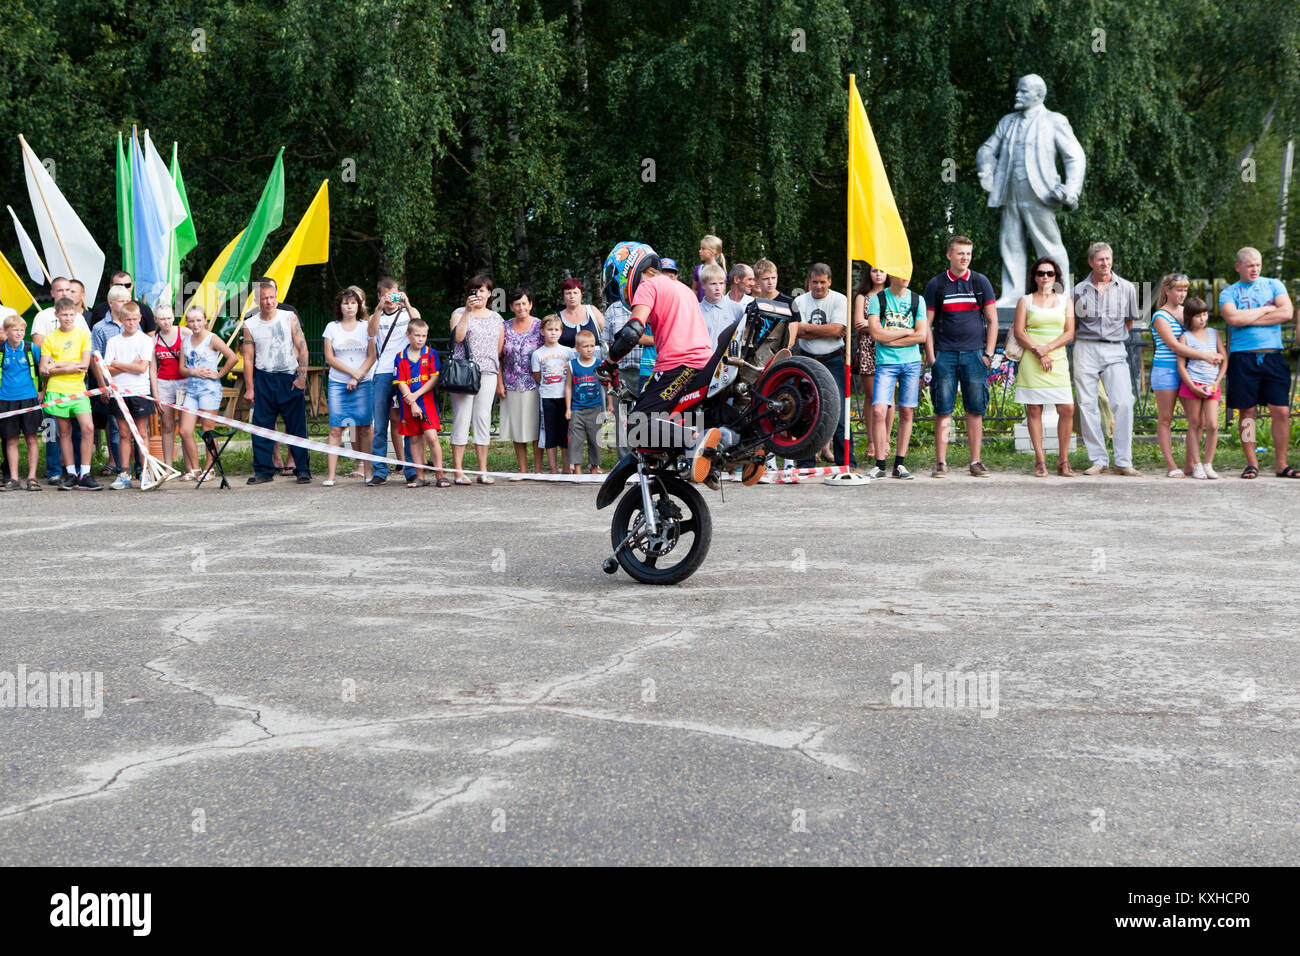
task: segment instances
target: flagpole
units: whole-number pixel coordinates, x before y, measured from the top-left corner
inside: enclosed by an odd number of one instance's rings
[[[64,247],[62,239],[38,178],[33,168],[33,181],[35,182],[49,221],[68,269],[71,274],[70,278],[76,279],[75,268]],[[30,160],[28,156],[30,149],[22,134],[17,134],[23,148],[24,160],[30,167]],[[47,278],[49,281],[49,272],[45,269]]]
[[[52,280],[49,271],[35,248],[35,244],[32,242],[32,252],[35,256],[40,267],[46,279],[47,285],[52,285]],[[10,213],[12,218],[17,221],[16,212],[15,214],[11,206],[5,206]]]
[[[834,486],[855,486],[869,483],[868,477],[852,469],[852,424],[851,420],[853,303],[852,269],[854,248],[852,167],[853,169],[852,114],[855,85],[855,74],[849,74],[847,103],[849,107],[847,118],[849,147],[847,160],[849,185],[846,194],[846,314],[844,350],[844,389],[841,419],[844,430],[844,458],[842,468],[825,478],[825,483]]]
[[[846,201],[847,237],[848,245],[846,251],[846,299],[845,370],[845,393],[844,406],[845,440],[844,464],[847,469],[851,461],[851,352],[853,324],[852,258],[853,244],[853,232],[851,203]],[[855,74],[850,74],[848,101],[852,102],[851,90],[855,82]]]

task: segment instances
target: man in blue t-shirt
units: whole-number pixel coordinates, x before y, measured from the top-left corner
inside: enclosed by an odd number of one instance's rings
[[[946,254],[950,267],[929,281],[924,290],[929,328],[926,343],[926,358],[932,369],[932,396],[935,415],[936,465],[931,477],[947,476],[946,454],[959,381],[961,386],[970,452],[970,474],[975,477],[989,477],[989,471],[980,459],[982,442],[982,421],[988,398],[987,374],[992,364],[998,332],[998,319],[993,289],[987,277],[969,269],[974,244],[967,236],[955,235],[948,239]]]
[[[1282,281],[1261,277],[1262,256],[1254,247],[1244,247],[1237,252],[1235,267],[1240,280],[1221,291],[1219,299],[1220,310],[1231,331],[1226,396],[1228,407],[1239,411],[1239,435],[1248,463],[1241,477],[1254,479],[1259,472],[1256,450],[1256,420],[1259,403],[1269,406],[1276,472],[1278,477],[1300,478],[1300,471],[1287,464],[1287,453],[1290,436],[1289,415],[1291,380],[1289,366],[1282,354],[1281,324],[1290,322],[1295,312]]]

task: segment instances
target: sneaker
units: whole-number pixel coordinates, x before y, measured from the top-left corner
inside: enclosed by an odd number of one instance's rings
[[[299,484],[310,484],[312,480],[310,474],[298,474],[295,481]]]
[[[130,489],[132,486],[132,481],[128,473],[122,471],[110,485],[111,490],[119,490]]]
[[[1220,477],[1210,464],[1207,463],[1202,466],[1205,474],[1205,478],[1212,480],[1216,480]]]
[[[1088,476],[1095,476],[1109,472],[1109,467],[1108,463],[1094,462],[1083,473]]]
[[[936,463],[931,475],[932,478],[943,478],[948,476],[948,468],[945,462]]]
[[[763,475],[758,480],[757,484],[771,484],[775,483],[775,477],[769,472],[765,471]]]
[[[973,477],[982,478],[986,478],[990,476],[990,470],[980,461],[970,463],[969,472]]]
[[[53,476],[47,477],[46,481],[47,485],[57,487],[61,485],[64,479],[64,476]]]
[[[101,468],[98,473],[102,477],[113,477],[119,472],[110,465]]]
[[[103,486],[88,474],[81,477],[76,483],[76,487],[81,490],[89,490],[93,491],[102,490]]]
[[[75,488],[77,484],[77,480],[71,475],[66,474],[56,481],[50,481],[49,483],[57,486],[59,490],[71,490]]]
[[[1208,476],[1202,463],[1198,463],[1194,465],[1191,478],[1195,479],[1207,479]]]
[[[887,473],[884,469],[877,466],[867,473],[866,477],[871,480],[883,479],[887,477]]]
[[[1114,474],[1127,477],[1139,477],[1142,475],[1141,471],[1131,466],[1117,466],[1114,470]]]
[[[914,477],[906,467],[902,465],[896,465],[893,470],[892,477],[896,479],[910,480]]]
[[[692,478],[697,483],[703,483],[713,469],[713,454],[721,441],[721,430],[715,427],[706,430],[699,440],[695,449],[692,470]]]
[[[387,478],[383,476],[373,475],[368,479],[366,479],[365,484],[367,486],[375,487],[386,483]]]
[[[273,482],[273,476],[269,475],[259,475],[255,474],[248,478],[246,483],[250,485]]]

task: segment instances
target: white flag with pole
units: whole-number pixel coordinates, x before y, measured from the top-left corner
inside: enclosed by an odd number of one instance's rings
[[[52,274],[76,278],[85,285],[87,305],[93,305],[104,272],[105,256],[25,139],[18,135],[23,153],[26,182],[47,264]]]
[[[32,281],[38,285],[50,283],[52,280],[31,239],[11,206],[6,206],[12,218],[17,235],[25,266]]]

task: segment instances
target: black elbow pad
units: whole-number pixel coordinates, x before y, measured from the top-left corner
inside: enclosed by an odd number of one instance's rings
[[[612,361],[617,362],[630,353],[639,342],[640,337],[644,334],[644,325],[639,320],[630,319],[615,336],[610,345],[608,356]]]

